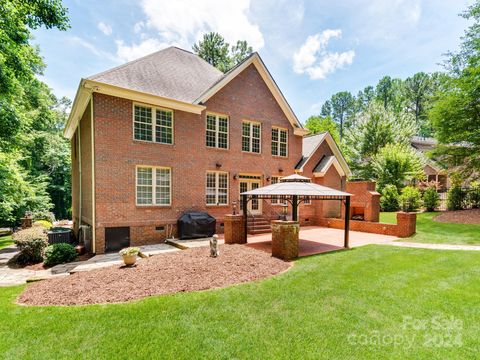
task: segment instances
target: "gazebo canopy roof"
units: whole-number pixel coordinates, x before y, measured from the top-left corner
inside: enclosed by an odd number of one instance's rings
[[[294,174],[281,179],[279,183],[274,184],[241,193],[241,195],[253,196],[257,196],[261,198],[269,198],[273,196],[278,196],[289,197],[293,196],[314,198],[333,199],[342,199],[351,196],[351,194],[327,187],[312,183],[311,183],[309,178]]]

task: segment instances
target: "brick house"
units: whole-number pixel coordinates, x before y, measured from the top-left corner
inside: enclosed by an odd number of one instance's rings
[[[344,189],[346,177],[350,171],[337,145],[328,133],[310,136],[298,120],[257,53],[253,54],[227,73],[222,73],[194,54],[173,46],[145,57],[81,80],[64,133],[71,140],[72,158],[72,209],[75,232],[81,224],[90,227],[91,251],[99,253],[115,249],[119,243],[135,245],[151,244],[163,241],[182,213],[191,210],[205,211],[216,218],[220,233],[224,215],[240,210],[239,193],[278,181],[282,177],[297,172],[329,187]],[[312,204],[301,205],[300,220],[305,224],[316,224],[320,215],[340,216],[340,204]],[[281,200],[249,202],[249,213],[258,218],[272,218],[282,211]]]

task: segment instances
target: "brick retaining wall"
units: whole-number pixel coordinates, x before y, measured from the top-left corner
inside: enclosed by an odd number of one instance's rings
[[[412,236],[416,231],[416,213],[411,213],[397,212],[397,224],[393,224],[374,222],[350,220],[350,230],[371,233],[396,236],[403,238]],[[320,218],[318,224],[322,226],[339,229],[344,229],[344,220],[336,218]]]

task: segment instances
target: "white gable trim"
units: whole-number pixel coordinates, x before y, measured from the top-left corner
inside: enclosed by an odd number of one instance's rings
[[[351,176],[352,174],[350,169],[343,155],[335,141],[328,131],[322,139],[317,145],[303,165],[302,164],[301,168],[296,170],[296,172],[303,172],[305,165],[311,160],[312,156],[318,149],[322,145],[325,140],[332,151],[343,172],[347,176]]]
[[[334,166],[336,170],[340,175],[341,176],[346,176],[346,174],[344,170],[335,156],[332,156],[322,170],[323,171],[315,172],[313,173],[314,177],[323,177],[329,170],[332,165]]]
[[[294,134],[301,136],[308,134],[308,130],[304,129],[302,125],[296,116],[280,90],[263,62],[258,54],[259,53],[254,53],[242,63],[230,72],[221,80],[209,89],[193,102],[196,104],[203,104],[215,94],[219,91],[243,71],[251,64],[254,65],[282,110],[294,129]]]

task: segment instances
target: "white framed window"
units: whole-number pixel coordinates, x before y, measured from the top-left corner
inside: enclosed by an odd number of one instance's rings
[[[271,203],[273,205],[283,205],[286,203],[285,199],[282,199],[281,196],[272,196]],[[280,179],[283,177],[277,176],[272,176],[271,179],[271,183],[272,185],[280,182]]]
[[[210,113],[207,113],[206,120],[206,146],[209,147],[224,149],[228,149],[228,136],[229,128],[228,117],[223,115],[219,115]]]
[[[173,144],[173,110],[168,109],[144,106],[142,105],[134,104],[134,112],[133,116],[134,130],[134,139],[137,140],[146,141],[164,144]]]
[[[171,168],[167,167],[159,167],[137,166],[136,169],[136,204],[144,206],[147,205],[153,205],[166,206],[171,205]]]
[[[246,152],[259,153],[261,152],[261,124],[257,122],[243,121],[242,124],[242,151]]]
[[[287,157],[288,155],[288,130],[286,129],[273,127],[271,135],[272,139],[271,146],[271,151],[272,155],[276,156]]]
[[[214,171],[207,171],[206,176],[206,205],[228,205],[228,173],[224,172]]]
[[[304,202],[303,200],[304,205],[310,205],[311,203],[311,199],[309,198],[304,198]]]

